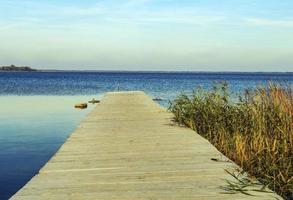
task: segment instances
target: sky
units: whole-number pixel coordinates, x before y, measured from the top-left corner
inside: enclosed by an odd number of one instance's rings
[[[287,0],[81,0],[0,0],[0,65],[26,65],[41,69],[61,69],[114,70],[174,71],[293,71],[293,0]]]

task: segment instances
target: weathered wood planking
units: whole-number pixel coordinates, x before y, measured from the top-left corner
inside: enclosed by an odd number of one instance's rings
[[[59,150],[34,178],[25,185],[12,199],[16,200],[65,199],[137,200],[178,199],[270,199],[281,198],[273,193],[250,192],[257,196],[248,196],[240,193],[227,195],[221,186],[227,186],[225,179],[234,180],[231,176],[226,173],[224,169],[234,169],[236,165],[229,162],[214,162],[211,158],[223,160],[227,159],[220,153],[206,140],[189,129],[174,125],[171,120],[172,114],[160,107],[142,92],[120,92],[116,93],[107,93],[101,102],[81,123]]]

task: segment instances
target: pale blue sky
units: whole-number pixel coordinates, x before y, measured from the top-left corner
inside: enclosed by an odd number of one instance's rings
[[[12,64],[21,65],[28,65],[39,68],[54,69],[84,69],[107,70],[176,70],[183,71],[187,70],[200,71],[293,71],[293,0],[287,0],[99,0],[0,0],[0,65]]]

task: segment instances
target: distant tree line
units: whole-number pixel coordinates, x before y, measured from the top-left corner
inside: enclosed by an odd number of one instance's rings
[[[37,71],[37,70],[27,66],[22,66],[18,67],[14,65],[9,65],[11,66],[4,66],[0,67],[0,71]]]

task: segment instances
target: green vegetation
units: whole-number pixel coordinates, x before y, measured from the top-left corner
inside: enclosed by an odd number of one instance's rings
[[[0,71],[38,71],[35,69],[33,69],[27,66],[24,66],[18,67],[14,65],[9,65],[11,66],[4,66],[0,67]]]
[[[274,84],[270,84],[266,87],[259,87],[254,90],[247,90],[244,94],[239,96],[239,101],[235,101],[231,96],[227,83],[224,82],[219,84],[214,84],[213,89],[209,91],[199,88],[195,90],[191,95],[181,95],[171,102],[169,109],[175,116],[175,120],[179,123],[188,126],[207,139],[214,145],[224,154],[239,165],[252,176],[256,177],[259,181],[285,198],[289,199],[293,199],[293,94],[290,88]]]

